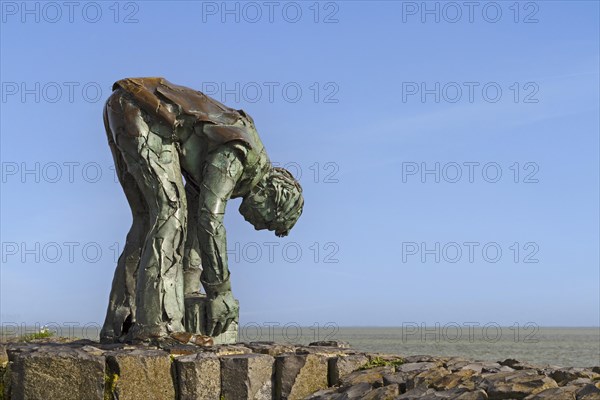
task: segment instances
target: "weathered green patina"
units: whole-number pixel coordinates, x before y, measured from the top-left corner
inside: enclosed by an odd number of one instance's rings
[[[149,340],[184,331],[184,295],[199,292],[201,283],[208,298],[205,317],[206,335],[216,336],[225,331],[238,315],[238,305],[232,294],[227,261],[226,236],[223,221],[226,204],[230,198],[243,198],[239,211],[257,230],[268,229],[280,237],[288,234],[302,213],[304,202],[300,185],[287,170],[272,166],[251,117],[242,110],[232,109],[195,90],[173,84],[162,78],[130,78],[116,82],[104,109],[104,122],[118,177],[132,210],[133,222],[115,272],[106,319],[101,334],[102,340]]]

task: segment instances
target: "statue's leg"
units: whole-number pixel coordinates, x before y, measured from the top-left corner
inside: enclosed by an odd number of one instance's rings
[[[127,172],[127,168],[124,159],[114,141],[112,132],[105,117],[105,124],[107,132],[109,145],[113,156],[117,176],[122,186],[132,212],[133,221],[127,237],[123,251],[119,257],[113,280],[106,317],[100,336],[102,340],[112,341],[126,334],[135,320],[136,277],[142,249],[146,235],[149,229],[149,219],[148,208],[133,176]]]
[[[182,263],[186,230],[187,206],[176,145],[169,140],[163,138],[150,130],[139,108],[123,97],[119,97],[117,101],[109,101],[109,118],[111,129],[115,134],[117,146],[123,156],[128,171],[134,178],[148,207],[150,231],[146,234],[137,275],[135,322],[130,332],[130,338],[142,340],[166,335],[170,332],[183,331],[184,305]]]
[[[197,233],[198,220],[199,196],[198,191],[189,183],[185,185],[188,210],[188,224],[183,263],[184,283],[184,293],[186,295],[200,291],[201,260],[199,244]]]
[[[133,176],[127,172],[125,162],[114,141],[114,137],[109,125],[105,108],[105,126],[108,138],[108,142],[113,156],[117,176],[131,208],[133,220],[123,251],[119,257],[113,280],[106,317],[100,336],[103,340],[113,340],[127,333],[135,318],[135,300],[136,276],[143,244],[148,229],[148,208]]]

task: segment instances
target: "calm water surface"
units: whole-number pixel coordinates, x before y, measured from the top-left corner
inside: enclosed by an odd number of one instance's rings
[[[471,359],[489,361],[498,361],[510,358],[542,365],[571,366],[583,367],[600,366],[600,328],[551,328],[529,327],[506,327],[492,326],[487,329],[452,326],[438,328],[431,326],[424,329],[418,326],[396,327],[344,327],[326,326],[322,328],[291,326],[286,329],[261,327],[257,324],[249,324],[240,328],[240,341],[270,341],[306,344],[316,340],[340,340],[349,342],[352,348],[363,351],[405,355],[423,355],[458,356]],[[84,338],[98,340],[100,326],[95,324],[85,329],[77,328],[63,329],[57,332],[60,336]],[[12,336],[17,332],[12,326],[3,326],[3,335]],[[37,329],[21,327],[18,332],[30,333]]]
[[[538,364],[587,367],[600,365],[600,328],[535,328],[526,329],[520,328],[518,332],[514,327],[492,327],[486,331],[476,328],[461,327],[461,330],[450,327],[445,331],[441,328],[437,330],[433,327],[427,327],[427,332],[413,327],[405,328],[385,328],[340,328],[333,336],[337,339],[347,341],[356,349],[372,352],[379,352],[406,355],[424,355],[457,356],[479,360],[496,361],[512,358]]]

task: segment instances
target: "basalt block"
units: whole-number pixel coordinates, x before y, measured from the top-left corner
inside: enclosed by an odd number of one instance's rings
[[[265,354],[237,354],[235,355],[228,355],[220,357],[221,373],[221,395],[224,400],[271,400],[273,392],[273,374],[274,358]]]
[[[10,376],[5,395],[13,400],[30,399],[52,399],[77,400],[81,399],[102,400],[104,395],[105,365],[105,359],[102,355],[91,354],[85,350],[63,346],[42,346],[25,349],[20,349],[9,353],[10,362],[8,367]]]
[[[328,381],[330,386],[338,384],[342,378],[364,366],[369,360],[368,356],[364,354],[353,354],[349,355],[342,355],[328,359],[329,371]]]
[[[175,363],[177,374],[177,380],[179,395],[179,400],[219,400],[221,395],[221,373],[220,360],[215,354],[209,353],[198,353],[198,354],[183,356],[175,359]]]
[[[275,386],[274,395],[275,399],[293,400],[298,399],[302,399],[317,391],[328,387],[328,364],[326,356],[318,354],[283,354],[276,357],[275,368]]]
[[[175,385],[173,376],[171,356],[166,352],[159,350],[139,350],[106,353],[107,368],[106,391],[109,398],[115,397],[121,400],[173,400],[175,396]]]

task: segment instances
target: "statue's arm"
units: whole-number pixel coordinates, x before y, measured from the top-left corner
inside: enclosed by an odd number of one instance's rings
[[[213,297],[217,294],[229,289],[229,272],[227,259],[226,238],[226,232],[223,222],[226,205],[233,192],[235,187],[243,172],[243,163],[235,149],[224,146],[208,155],[204,167],[202,182],[199,188],[198,237],[200,246],[203,270],[201,276],[202,283],[209,297]]]
[[[223,222],[227,200],[231,197],[235,187],[243,172],[243,163],[235,150],[224,146],[209,155],[206,160],[204,168],[202,182],[199,189],[198,233],[203,269],[201,276],[201,280],[209,301],[206,310],[206,331],[211,336],[216,336],[227,330],[229,326],[237,317],[239,307],[232,294],[229,278],[226,244],[226,234]]]

